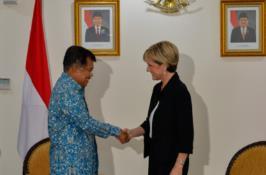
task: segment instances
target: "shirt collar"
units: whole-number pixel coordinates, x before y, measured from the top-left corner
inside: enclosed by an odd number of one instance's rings
[[[174,82],[179,79],[179,77],[176,71],[174,74],[175,75],[173,75],[165,86],[164,89],[168,86],[172,84]],[[161,83],[162,85],[162,82]]]
[[[165,91],[168,91],[169,87],[170,88],[174,86],[172,85],[176,83],[176,81],[179,81],[179,77],[176,71],[174,74],[168,82],[163,89],[164,90],[160,90],[160,93],[161,95],[164,94]],[[160,88],[162,86],[162,82],[160,82]]]
[[[63,72],[61,76],[66,82],[69,86],[75,90],[82,91],[84,91],[84,88],[75,81],[72,77],[67,74],[68,73]]]

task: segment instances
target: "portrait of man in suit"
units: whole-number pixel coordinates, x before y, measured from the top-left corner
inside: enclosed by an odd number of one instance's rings
[[[238,17],[238,26],[234,27],[231,34],[231,40],[229,40],[233,43],[250,42],[256,42],[256,34],[255,29],[249,26],[249,19],[247,13],[244,12],[244,11],[240,13]]]
[[[86,29],[85,36],[85,42],[109,42],[110,40],[110,32],[108,27],[104,26],[103,25],[103,16],[100,10],[96,10],[98,11],[94,11],[92,15],[92,20],[93,26],[90,27]]]

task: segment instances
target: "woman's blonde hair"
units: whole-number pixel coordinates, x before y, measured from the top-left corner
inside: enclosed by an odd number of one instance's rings
[[[144,61],[151,60],[160,65],[163,64],[167,65],[167,70],[170,72],[175,72],[177,68],[177,66],[179,59],[179,55],[178,48],[172,43],[168,41],[162,41],[157,43],[156,43],[151,46],[145,51],[143,55],[143,59]]]

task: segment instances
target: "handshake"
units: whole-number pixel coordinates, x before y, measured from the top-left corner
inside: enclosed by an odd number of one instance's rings
[[[127,129],[122,129],[120,133],[121,134],[116,137],[120,142],[122,144],[126,143],[130,141],[131,137],[129,133],[129,130]]]
[[[139,127],[132,129],[122,129],[119,136],[117,136],[117,138],[120,142],[121,143],[123,144],[129,142],[132,138],[136,137],[141,136],[145,133],[145,130],[141,127],[139,125]]]

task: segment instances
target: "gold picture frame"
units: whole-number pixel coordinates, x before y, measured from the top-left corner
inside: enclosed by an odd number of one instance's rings
[[[221,0],[221,56],[266,56],[265,43],[266,39],[265,34],[265,0]]]
[[[82,46],[91,50],[95,55],[104,56],[119,56],[120,54],[120,7],[119,0],[74,0],[75,37],[75,44]]]

